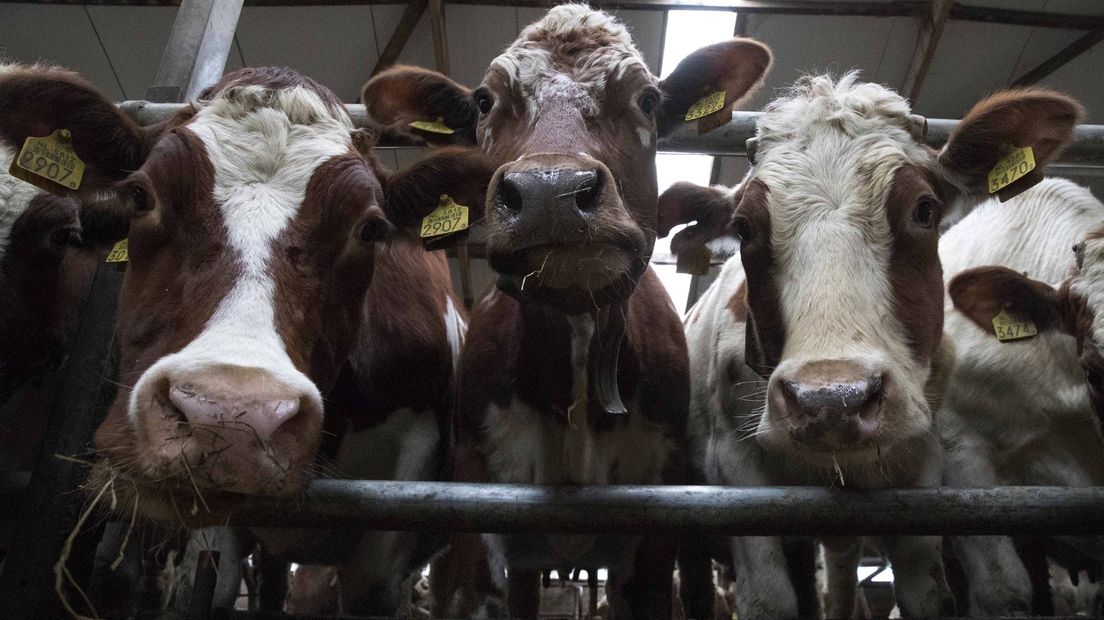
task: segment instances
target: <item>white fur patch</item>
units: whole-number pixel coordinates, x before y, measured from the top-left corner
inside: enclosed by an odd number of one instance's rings
[[[348,116],[336,116],[314,92],[301,88],[273,91],[254,86],[230,89],[198,110],[194,120],[185,126],[202,140],[214,171],[214,198],[220,209],[229,244],[237,255],[239,274],[230,292],[225,296],[200,334],[181,351],[161,358],[142,375],[131,395],[130,415],[134,417],[140,396],[156,378],[217,364],[263,369],[313,402],[315,412],[322,412],[321,396],[315,384],[294,366],[276,329],[274,302],[275,283],[267,268],[273,242],[297,215],[305,197],[307,184],[318,166],[333,157],[347,153],[352,149]]]
[[[448,296],[446,299],[446,312],[443,318],[446,330],[446,334],[452,356],[452,366],[454,373],[458,368],[459,357],[466,333],[467,325],[456,307],[452,297]]]
[[[395,480],[429,480],[435,477],[440,450],[441,436],[436,416],[430,411],[419,412],[404,408],[390,413],[384,422],[362,431],[354,432],[350,430],[344,434],[338,452],[335,464],[342,476],[354,479]]]
[[[7,172],[15,155],[14,151],[0,145],[0,259],[2,259],[8,246],[12,225],[27,208],[34,197],[42,192],[38,188],[12,176]]]
[[[647,66],[624,25],[611,15],[580,4],[565,4],[552,8],[541,20],[526,27],[515,42],[502,54],[492,61],[490,65],[504,71],[513,85],[519,88],[530,104],[530,110],[535,115],[546,101],[565,98],[573,102],[584,116],[591,117],[597,116],[602,95],[610,79],[620,79],[631,69],[638,68],[648,73]],[[581,39],[587,30],[602,30],[614,43],[578,54],[569,75],[553,67],[551,54],[544,46],[543,39]]]

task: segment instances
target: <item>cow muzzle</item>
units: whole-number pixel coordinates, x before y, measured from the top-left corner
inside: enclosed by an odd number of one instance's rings
[[[500,287],[512,294],[569,300],[574,298],[585,299],[590,308],[622,299],[631,292],[646,263],[648,250],[647,236],[626,208],[615,179],[604,164],[585,155],[542,154],[525,157],[500,167],[489,186],[487,211],[489,260],[500,276]]]
[[[163,370],[153,377],[144,377],[131,402],[131,418],[135,427],[138,454],[148,467],[160,475],[197,488],[248,494],[283,495],[298,492],[308,481],[307,471],[320,441],[321,427],[321,406],[316,393],[259,368],[217,364],[200,368]]]
[[[868,448],[877,440],[885,417],[884,408],[886,374],[877,368],[847,360],[819,360],[802,364],[791,372],[783,374],[771,383],[769,397],[773,423],[782,426],[796,444],[815,451],[847,451]]]

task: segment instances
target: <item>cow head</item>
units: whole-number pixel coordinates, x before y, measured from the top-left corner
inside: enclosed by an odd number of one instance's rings
[[[288,69],[239,70],[204,92],[198,101],[156,132],[139,130],[80,78],[68,73],[31,70],[0,76],[0,134],[9,147],[59,128],[70,128],[76,153],[89,164],[90,181],[116,197],[111,208],[129,218],[129,262],[119,302],[117,337],[121,349],[120,392],[95,437],[95,446],[106,458],[96,471],[101,477],[118,476],[141,497],[140,510],[153,517],[173,518],[199,499],[218,517],[218,501],[226,492],[285,495],[301,491],[309,480],[322,429],[323,393],[333,383],[362,322],[364,293],[371,282],[376,248],[411,233],[402,228],[436,206],[439,193],[454,192],[459,200],[479,200],[492,170],[477,152],[472,159],[448,151],[399,175],[389,175],[372,156],[370,139],[353,128],[343,106],[328,89]]]
[[[995,336],[993,319],[1003,310],[1019,320],[1032,323],[1040,333],[1053,330],[1070,335],[1076,340],[1080,364],[1084,372],[1088,398],[1096,417],[1098,428],[1104,440],[1104,347],[1104,314],[1099,311],[1104,305],[1104,228],[1092,234],[1073,248],[1074,265],[1070,276],[1056,288],[1002,266],[985,266],[962,271],[949,282],[948,291],[955,308],[984,330]]]
[[[1011,148],[1032,146],[1040,169],[1069,140],[1082,108],[1066,97],[1043,90],[1007,91],[978,103],[960,123],[941,152],[926,147],[920,139],[924,119],[911,115],[907,101],[895,92],[849,75],[837,80],[825,75],[801,79],[788,95],[769,104],[759,119],[752,168],[737,191],[677,186],[661,200],[670,221],[697,219],[700,235],[727,233],[738,237],[746,281],[741,302],[747,304],[746,362],[769,382],[757,435],[761,443],[791,451],[815,463],[868,462],[898,443],[930,431],[934,401],[941,395],[934,380],[946,376],[940,361],[949,357],[942,347],[943,284],[938,245],[941,217],[953,201],[973,202],[986,195],[986,175]],[[733,214],[725,227],[711,212],[720,209]]]
[[[372,117],[394,129],[433,141],[476,142],[498,167],[488,191],[485,215],[490,265],[500,274],[499,287],[513,295],[577,313],[623,300],[631,293],[650,256],[655,237],[657,192],[655,169],[656,140],[683,123],[688,109],[704,95],[724,91],[724,108],[715,114],[727,117],[733,105],[756,86],[772,61],[768,50],[756,41],[737,39],[705,47],[685,59],[671,76],[661,81],[651,74],[625,27],[610,15],[581,5],[561,5],[522,31],[517,41],[491,63],[480,85],[472,91],[436,73],[408,67],[393,68],[368,82],[362,97]],[[436,134],[411,128],[410,122],[440,120],[454,133]]]

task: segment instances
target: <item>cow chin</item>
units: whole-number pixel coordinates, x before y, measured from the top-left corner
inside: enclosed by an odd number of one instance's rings
[[[549,243],[514,251],[490,248],[490,264],[499,275],[498,284],[500,289],[516,298],[549,306],[571,313],[586,311],[623,301],[633,292],[647,262],[637,252],[614,244],[598,243]]]

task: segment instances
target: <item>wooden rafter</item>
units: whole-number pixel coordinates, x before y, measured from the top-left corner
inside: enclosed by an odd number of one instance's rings
[[[953,4],[951,0],[934,0],[931,4],[931,11],[926,17],[918,39],[916,48],[902,87],[901,92],[906,94],[914,103],[919,96],[925,78],[935,54]]]
[[[1099,26],[1081,37],[1065,48],[1012,82],[1011,86],[1018,87],[1028,86],[1038,82],[1048,76],[1061,67],[1088,50],[1104,39],[1104,26]]]
[[[438,72],[446,75],[450,74],[449,58],[443,0],[428,0],[428,9],[431,20],[435,67]]]
[[[371,73],[372,77],[393,65],[397,60],[427,7],[427,0],[412,0],[407,6],[401,18]]]

